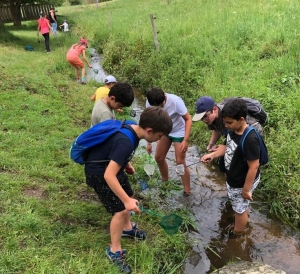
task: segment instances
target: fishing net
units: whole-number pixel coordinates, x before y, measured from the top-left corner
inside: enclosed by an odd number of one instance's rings
[[[142,208],[144,207],[139,206],[139,209],[147,213],[160,217],[161,219],[159,223],[159,224],[164,230],[167,234],[172,235],[177,233],[183,221],[183,219],[179,216],[173,213],[168,215],[164,216],[153,211],[148,209]]]
[[[183,219],[179,216],[173,213],[174,214],[167,215],[163,217],[159,223],[159,224],[165,231],[168,235],[172,235],[177,233],[183,221]]]

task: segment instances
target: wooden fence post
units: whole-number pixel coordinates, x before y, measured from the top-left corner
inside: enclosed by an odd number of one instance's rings
[[[158,41],[156,28],[154,20],[156,17],[152,15],[154,14],[150,14],[151,24],[152,24],[152,28],[154,39],[154,43],[157,51],[159,51],[159,45]]]
[[[108,29],[112,28],[111,27],[112,17],[112,12],[110,12],[110,15],[108,25]]]

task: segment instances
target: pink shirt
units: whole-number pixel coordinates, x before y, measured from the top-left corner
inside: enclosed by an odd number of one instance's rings
[[[82,51],[85,50],[85,46],[83,45],[79,46],[75,46],[78,44],[74,44],[69,50],[67,54],[67,57],[78,57],[81,53],[82,55]]]
[[[42,34],[49,33],[49,20],[45,18],[40,18],[39,20],[38,18],[38,23],[40,27],[40,29]]]

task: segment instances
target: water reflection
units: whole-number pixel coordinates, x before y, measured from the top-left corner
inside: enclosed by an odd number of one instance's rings
[[[288,274],[299,274],[300,254],[300,237],[298,233],[288,228],[279,221],[270,216],[268,207],[265,203],[255,200],[250,205],[249,209],[251,222],[250,222],[248,234],[240,239],[230,239],[228,235],[228,230],[233,223],[233,212],[231,208],[227,203],[227,193],[224,175],[220,173],[215,165],[198,163],[190,166],[191,176],[191,189],[192,195],[189,197],[182,197],[181,191],[172,191],[171,196],[166,198],[165,202],[169,207],[174,209],[182,207],[188,207],[197,226],[197,231],[190,231],[188,235],[192,240],[194,244],[190,253],[181,271],[187,274],[204,274],[213,272],[217,268],[219,268],[234,260],[257,261],[268,264],[275,268],[284,270]],[[101,57],[95,54],[92,60],[93,69],[99,69],[97,74],[92,70],[89,71],[89,77],[99,82],[103,82],[105,75],[104,71],[100,65]],[[135,99],[131,108],[136,114],[135,120],[139,120],[139,115],[145,107],[145,97],[137,90],[135,90]],[[172,146],[167,155],[167,160],[170,171],[170,179],[176,180],[178,176],[175,172],[175,162],[174,147]],[[196,157],[200,157],[197,147],[193,146],[188,149],[187,162]],[[141,146],[147,143],[141,142]]]

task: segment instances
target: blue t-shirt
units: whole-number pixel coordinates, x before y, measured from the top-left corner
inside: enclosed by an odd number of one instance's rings
[[[112,160],[122,166],[120,170],[121,172],[125,168],[126,164],[131,160],[139,143],[139,139],[132,127],[128,125],[128,127],[132,132],[135,139],[134,147],[131,140],[124,133],[118,132],[112,136],[104,142],[90,149],[86,158],[85,171],[90,174],[97,175],[104,175],[107,166],[110,160]],[[103,160],[106,162],[98,162]]]

